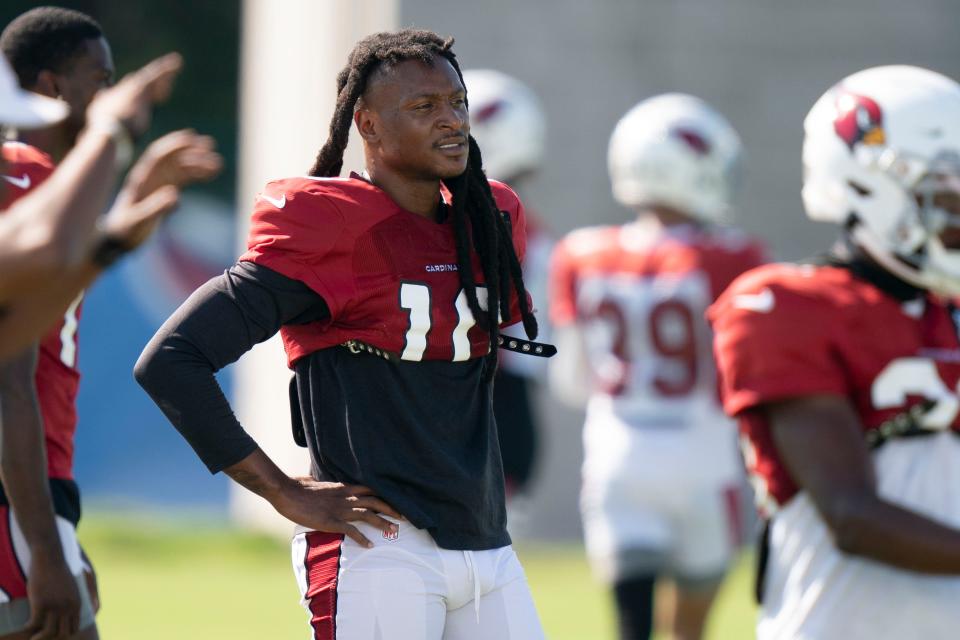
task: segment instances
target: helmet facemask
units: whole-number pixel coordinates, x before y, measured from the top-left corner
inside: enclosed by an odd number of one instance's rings
[[[886,149],[877,158],[874,167],[884,172],[889,179],[888,186],[894,186],[901,192],[902,208],[896,222],[883,239],[854,215],[851,235],[877,262],[902,279],[917,286],[944,295],[960,295],[960,156],[953,152],[940,152],[929,163]],[[867,200],[878,196],[872,192],[860,193],[857,185],[850,185],[856,193],[852,198],[855,212],[857,199]],[[888,202],[892,195],[887,193]]]
[[[917,203],[920,221],[927,233],[923,270],[926,276],[932,280],[931,288],[941,293],[952,295],[960,294],[960,157],[955,153],[940,153],[931,163],[929,172],[919,181],[913,192]]]

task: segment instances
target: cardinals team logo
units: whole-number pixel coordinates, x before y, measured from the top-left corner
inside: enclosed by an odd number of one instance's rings
[[[698,155],[705,156],[710,153],[710,145],[706,138],[696,130],[684,127],[679,127],[671,130],[670,135],[680,140],[693,151]]]
[[[834,123],[835,132],[847,145],[852,150],[856,144],[876,145],[885,144],[885,133],[883,127],[883,117],[879,105],[872,98],[843,91],[836,100],[837,113]]]
[[[506,108],[507,104],[504,100],[496,100],[479,108],[475,111],[471,111],[470,117],[472,122],[475,124],[484,123],[494,117]]]

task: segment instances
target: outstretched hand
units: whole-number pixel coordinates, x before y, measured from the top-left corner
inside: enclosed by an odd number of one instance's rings
[[[291,521],[313,530],[344,534],[365,548],[371,548],[373,544],[350,522],[364,522],[386,533],[396,533],[398,526],[377,514],[383,514],[402,520],[402,515],[381,499],[375,496],[370,488],[359,485],[345,485],[340,483],[320,482],[304,476],[293,480],[273,503],[277,511]]]
[[[132,202],[138,202],[161,187],[170,185],[179,188],[198,182],[210,180],[220,173],[223,162],[222,158],[215,150],[215,142],[212,137],[198,134],[194,131],[186,129],[169,133],[151,143],[130,171],[124,184],[121,197],[126,197]]]
[[[116,121],[121,123],[132,136],[142,135],[150,125],[153,105],[168,99],[174,82],[183,65],[182,57],[176,53],[169,53],[150,62],[140,69],[125,76],[115,85],[98,93],[87,109],[87,122]]]
[[[153,142],[131,169],[114,206],[105,218],[102,227],[106,234],[120,241],[129,250],[140,244],[152,233],[163,216],[173,210],[178,202],[180,189],[192,183],[210,180],[219,174],[223,163],[222,158],[215,150],[215,143],[212,137],[200,135],[190,130],[183,130],[170,133]]]

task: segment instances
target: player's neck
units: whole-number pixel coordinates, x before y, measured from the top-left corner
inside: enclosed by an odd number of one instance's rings
[[[424,180],[417,180],[404,177],[389,171],[378,170],[376,166],[368,165],[367,170],[370,182],[382,190],[403,209],[432,220],[436,220],[440,199],[440,179]]]
[[[689,225],[698,225],[699,221],[692,217],[670,208],[662,207],[650,207],[638,210],[638,222],[642,222],[665,229],[673,227]]]
[[[46,153],[51,157],[55,164],[59,163],[69,151],[72,145],[66,139],[66,135],[64,131],[61,127],[51,127],[43,129],[27,130],[18,132],[17,139],[21,142],[34,147]]]

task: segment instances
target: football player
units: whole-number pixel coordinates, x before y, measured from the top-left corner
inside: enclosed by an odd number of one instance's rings
[[[960,372],[959,318],[954,301],[960,292],[960,84],[937,73],[908,65],[867,69],[841,80],[817,101],[804,122],[802,198],[809,218],[841,224],[843,236],[829,253],[812,263],[768,265],[741,276],[710,310],[726,411],[739,419],[746,459],[766,523],[758,585],[761,604],[759,639],[955,639],[960,624],[960,439],[957,434]]]
[[[77,292],[116,257],[138,245],[156,225],[159,213],[169,211],[176,202],[177,188],[196,179],[213,176],[220,165],[209,141],[190,132],[177,132],[151,145],[131,172],[115,207],[102,222],[103,236],[91,251],[89,237],[82,247],[83,255],[74,271],[54,281],[41,281],[42,296],[62,298],[61,315],[69,301],[63,293],[72,293],[74,301],[36,348],[0,366],[0,398],[5,426],[0,466],[4,483],[0,490],[0,565],[8,569],[0,573],[0,635],[58,637],[97,637],[92,615],[99,604],[93,574],[78,545],[75,530],[80,515],[79,494],[72,472],[73,437],[76,425],[75,401],[79,379],[76,342],[80,300]],[[102,156],[97,191],[64,184],[54,166],[62,160],[68,172],[75,153],[108,140],[119,156],[125,136],[145,130],[151,102],[167,91],[180,62],[178,55],[162,59],[93,100],[96,93],[113,82],[109,49],[95,21],[78,12],[46,7],[27,12],[9,24],[0,37],[0,47],[11,60],[21,85],[42,96],[57,97],[67,106],[66,121],[54,129],[20,132],[21,141],[3,143],[4,181],[8,188],[0,204],[0,210],[21,199],[25,203],[48,194],[57,199],[60,187],[88,209],[92,222],[102,210],[114,182],[114,154]],[[145,219],[139,212],[131,225],[131,216],[150,195],[159,192],[164,205]],[[23,314],[22,304],[10,313]]]
[[[27,162],[32,175],[16,174],[17,167],[4,167],[6,154],[29,153],[24,146],[5,146],[0,158],[0,173],[9,179],[0,179],[0,200],[6,203],[16,200],[0,219],[0,361],[25,348],[61,316],[80,290],[97,276],[108,263],[141,240],[158,219],[177,205],[177,190],[160,180],[145,181],[141,199],[113,208],[110,215],[96,224],[114,186],[117,151],[126,146],[127,134],[145,131],[153,104],[165,98],[182,63],[177,54],[159,58],[126,78],[113,89],[101,93],[88,109],[89,123],[52,177],[27,198],[17,199],[24,186],[36,187],[37,178],[50,172],[49,162]],[[17,82],[5,59],[0,63],[0,83],[9,83],[12,91]],[[163,172],[149,171],[152,178],[163,178]],[[141,169],[158,163],[138,163]],[[31,102],[43,96],[31,95]],[[16,127],[22,133],[29,127]],[[65,113],[66,105],[57,101]]]
[[[537,332],[520,271],[525,244],[523,207],[509,187],[486,179],[479,148],[470,135],[466,94],[451,40],[423,30],[376,33],[358,42],[337,79],[338,96],[329,136],[308,175],[268,183],[255,204],[247,251],[236,265],[195,292],[150,341],[134,370],[137,378],[212,472],[224,471],[299,525],[293,543],[294,569],[315,638],[346,640],[374,638],[535,639],[543,636],[529,590],[506,529],[503,478],[490,393],[497,360],[500,325],[522,320],[529,336]],[[279,330],[296,380],[298,407],[312,463],[311,478],[291,478],[284,474],[239,426],[213,374]],[[351,125],[363,140],[366,172],[339,177]],[[545,346],[511,338],[519,349],[545,352]]]
[[[484,169],[488,178],[506,183],[523,196],[523,185],[540,167],[544,153],[546,130],[544,113],[539,101],[531,89],[517,79],[495,70],[464,70],[463,78],[471,100],[470,131],[484,152]],[[493,402],[508,498],[522,494],[528,486],[536,463],[538,445],[537,418],[533,403],[531,384],[544,377],[546,360],[505,351],[502,355],[494,386]],[[523,267],[524,282],[534,300],[545,300],[549,258],[554,242],[541,220],[527,206],[526,211],[526,254]],[[548,341],[547,323],[538,318],[539,340]],[[517,327],[504,328],[504,335],[523,337]]]
[[[659,576],[672,576],[678,592],[671,623],[673,638],[699,639],[707,612],[738,543],[737,500],[742,477],[733,428],[719,406],[709,329],[703,317],[707,307],[738,274],[761,263],[764,252],[758,243],[737,230],[717,224],[728,216],[741,154],[741,142],[727,120],[701,100],[682,94],[664,94],[639,103],[620,120],[611,136],[608,159],[614,197],[638,216],[629,224],[579,229],[564,237],[554,253],[551,276],[551,309],[560,355],[551,365],[551,380],[560,396],[586,403],[581,507],[588,555],[596,574],[613,587],[622,639],[647,639],[651,633],[655,582]]]

